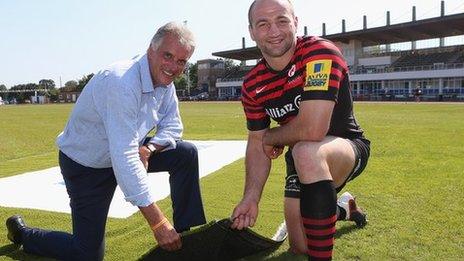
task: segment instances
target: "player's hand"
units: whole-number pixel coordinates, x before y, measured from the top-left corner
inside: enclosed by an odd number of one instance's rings
[[[254,201],[244,199],[235,207],[231,217],[232,222],[231,228],[240,230],[247,227],[253,227],[257,218],[258,214],[258,203]]]
[[[149,149],[145,146],[141,146],[140,148],[139,146],[139,155],[140,159],[142,162],[146,170],[147,168],[148,170],[148,165],[149,159],[151,155],[151,153]]]
[[[166,250],[168,251],[172,251],[180,249],[182,246],[182,244],[180,236],[168,221],[162,225],[162,226],[158,228],[153,232],[156,240],[161,248]]]
[[[273,146],[265,145],[263,142],[263,150],[267,157],[272,160],[273,159],[277,159],[283,152],[284,147],[282,146]]]

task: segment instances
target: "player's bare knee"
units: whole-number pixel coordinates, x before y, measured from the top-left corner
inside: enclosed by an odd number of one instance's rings
[[[297,142],[292,149],[292,154],[296,168],[301,170],[305,170],[304,172],[314,173],[319,171],[323,166],[325,161],[326,161],[320,146],[317,145],[317,143],[307,142]]]
[[[316,153],[317,155],[317,148],[310,142],[297,142],[292,148],[292,155],[294,159],[295,163],[304,161],[305,162],[306,162],[312,158]]]

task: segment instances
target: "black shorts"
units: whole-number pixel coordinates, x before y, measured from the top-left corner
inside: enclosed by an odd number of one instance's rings
[[[336,188],[337,193],[343,189],[347,182],[352,180],[359,176],[365,168],[367,164],[370,154],[370,141],[364,138],[358,138],[349,140],[354,150],[355,154],[355,166],[342,185]],[[294,198],[299,198],[300,194],[300,182],[295,168],[291,148],[285,153],[286,167],[286,173],[287,171],[284,193],[285,197]]]

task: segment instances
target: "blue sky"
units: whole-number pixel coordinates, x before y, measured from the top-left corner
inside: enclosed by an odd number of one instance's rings
[[[0,0],[0,84],[4,84],[8,87],[23,83],[37,83],[41,79],[53,79],[57,85],[66,81],[79,79],[84,75],[94,72],[115,61],[130,58],[137,54],[145,52],[151,38],[158,27],[169,21],[186,21],[190,29],[195,33],[198,46],[190,62],[208,58],[217,58],[210,54],[219,51],[241,48],[241,38],[246,37],[246,46],[255,46],[247,34],[247,12],[251,0],[138,0],[131,1],[113,0],[100,1],[76,0]],[[303,26],[307,26],[310,34],[321,35],[322,22],[325,22],[328,34],[341,32],[341,20],[345,18],[348,31],[362,29],[362,16],[367,15],[368,28],[385,25],[385,11],[391,11],[391,24],[410,21],[412,6],[416,6],[417,20],[438,16],[440,12],[440,0],[392,0],[388,1],[358,0],[354,1],[338,0],[313,1],[307,0],[293,0],[300,23],[299,33],[303,34]],[[445,14],[464,13],[464,0],[445,0]]]

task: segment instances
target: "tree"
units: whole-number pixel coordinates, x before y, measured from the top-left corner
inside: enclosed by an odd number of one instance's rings
[[[235,72],[239,71],[241,65],[235,64],[235,62],[231,59],[226,58],[224,61],[224,67],[225,71],[224,72],[224,76],[225,76],[233,72]]]
[[[74,80],[71,80],[66,82],[63,88],[60,88],[64,91],[73,92],[77,90],[78,84],[78,82]]]
[[[9,98],[9,97],[8,93],[0,93],[1,94],[0,97],[4,99],[4,100],[8,100]],[[0,84],[0,91],[6,91],[7,89],[5,85],[4,84]]]
[[[183,90],[187,88],[187,76],[184,74],[183,74],[175,79],[174,80],[174,84],[176,88],[176,90]]]
[[[192,89],[193,89],[197,87],[198,79],[198,65],[197,63],[193,64],[190,64],[190,62],[188,67],[189,69],[190,87]]]
[[[226,71],[229,71],[240,68],[240,65],[236,64],[233,59],[225,58],[224,61],[224,67]]]
[[[54,81],[50,79],[43,79],[39,81],[39,86],[41,89],[45,89],[50,90],[55,89],[55,85],[56,86]]]
[[[27,84],[22,84],[16,85],[11,87],[10,90],[14,90],[21,91],[23,92],[15,92],[10,94],[8,98],[15,98],[19,103],[23,103],[30,99],[30,96],[34,94],[35,90],[39,89],[39,85],[34,83],[29,83]]]
[[[78,82],[77,91],[82,91],[85,86],[91,79],[94,75],[93,73],[89,74],[85,76],[85,74]]]
[[[59,97],[59,95],[60,91],[57,89],[52,89],[48,92],[48,96],[50,99],[50,101],[54,102],[58,101]]]

